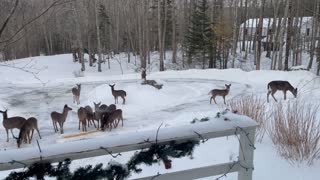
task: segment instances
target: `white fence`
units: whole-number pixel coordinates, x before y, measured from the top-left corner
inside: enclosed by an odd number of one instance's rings
[[[253,120],[244,117],[232,116],[232,121],[224,121],[223,118],[216,118],[214,123],[210,121],[187,125],[177,128],[161,128],[158,137],[158,144],[168,144],[173,141],[180,142],[184,142],[190,140],[198,140],[202,138],[210,139],[238,134],[240,135],[239,142],[239,158],[237,162],[233,162],[197,168],[190,169],[162,174],[155,179],[179,179],[183,180],[200,178],[223,174],[227,172],[238,172],[238,180],[251,180],[253,168],[254,141],[256,124]],[[104,155],[107,154],[105,149],[113,153],[118,153],[141,149],[150,147],[155,141],[156,135],[156,130],[144,131],[121,134],[114,136],[110,136],[88,140],[75,141],[61,144],[57,144],[41,147],[41,153],[37,147],[17,149],[5,151],[0,151],[0,170],[7,170],[19,168],[41,161],[48,162],[55,162],[62,161],[67,158],[72,160]],[[141,180],[154,178],[154,176],[147,177],[141,178]],[[146,142],[147,138],[150,141]]]

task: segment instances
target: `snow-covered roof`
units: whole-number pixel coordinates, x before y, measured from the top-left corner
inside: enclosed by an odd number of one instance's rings
[[[246,27],[251,27],[256,28],[256,26],[257,26],[259,22],[259,18],[254,18],[246,20]],[[302,17],[302,26],[304,26],[310,24],[311,26],[313,18],[313,17]],[[269,18],[263,18],[263,27],[268,27],[269,19]],[[270,18],[270,27],[271,26],[273,22],[274,18]],[[276,26],[278,22],[280,18],[276,18]],[[301,17],[298,17],[298,22],[301,22],[300,21]],[[240,27],[244,27],[244,23],[242,23]],[[295,19],[294,17],[293,22],[295,22],[296,18]],[[283,19],[282,17],[281,19]],[[301,23],[299,23],[297,23],[299,24]]]

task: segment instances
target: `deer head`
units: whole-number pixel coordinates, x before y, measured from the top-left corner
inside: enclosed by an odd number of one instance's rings
[[[73,110],[71,109],[73,108],[68,107],[67,103],[66,105],[65,103],[64,109],[68,110],[69,111]]]
[[[229,84],[225,84],[226,88],[226,89],[230,89],[231,85],[232,84],[227,85]]]

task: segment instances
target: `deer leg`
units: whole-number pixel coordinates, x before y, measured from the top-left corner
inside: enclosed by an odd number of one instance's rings
[[[9,142],[8,129],[6,127],[5,131],[6,129],[7,137],[7,142]]]
[[[38,134],[41,140],[41,136],[38,128],[36,128]]]
[[[13,131],[14,130],[10,129],[12,136],[13,137],[15,137],[13,133]]]
[[[60,129],[60,133],[63,134],[63,123],[61,122],[59,122]]]
[[[116,103],[116,97],[114,95],[115,105]]]
[[[213,97],[211,97],[210,100],[210,104],[212,104],[212,101]]]
[[[52,120],[54,131],[57,132],[56,129],[56,123],[53,121]]]
[[[34,129],[32,129],[30,138],[32,139],[33,137]]]
[[[95,128],[96,128],[96,126],[94,120],[92,120],[92,122]]]
[[[215,96],[212,97],[215,103],[216,104],[217,104],[215,100]]]
[[[31,144],[31,140],[33,135],[32,134],[31,136],[30,137],[30,132],[28,132],[27,135],[28,136],[29,144]],[[33,130],[32,129],[32,133],[33,134]]]
[[[277,102],[276,98],[274,96],[275,93],[274,90],[271,94],[275,101]]]
[[[268,91],[267,96],[267,101],[269,104],[269,96],[271,93],[271,91]]]
[[[123,100],[123,104],[125,104],[125,97],[122,97]]]
[[[284,100],[286,100],[286,91],[282,91],[284,92]]]
[[[78,130],[80,130],[80,119],[79,122]]]
[[[73,96],[73,103],[75,103],[75,96]]]
[[[224,102],[224,104],[226,104],[225,100],[225,96],[223,96]]]

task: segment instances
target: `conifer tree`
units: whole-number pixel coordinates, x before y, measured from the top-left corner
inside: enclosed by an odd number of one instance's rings
[[[185,45],[187,53],[188,60],[189,66],[192,62],[193,63],[191,59],[193,58],[198,62],[202,63],[202,68],[205,68],[208,57],[207,58],[208,53],[212,51],[213,45],[213,40],[212,42],[213,36],[213,32],[211,28],[211,24],[208,17],[207,13],[208,9],[208,5],[207,0],[199,0],[195,2],[194,6],[194,10],[191,16],[190,23],[186,37],[186,40]]]

